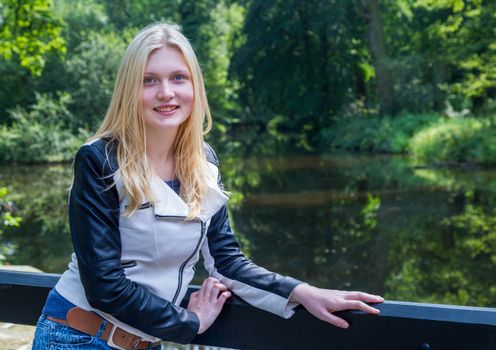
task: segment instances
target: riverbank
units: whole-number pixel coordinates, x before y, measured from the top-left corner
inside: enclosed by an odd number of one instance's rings
[[[321,130],[321,147],[332,151],[339,150],[358,152],[398,154],[409,154],[422,163],[437,164],[472,164],[486,166],[496,166],[496,120],[495,116],[485,117],[474,117],[452,118],[437,114],[413,115],[407,114],[394,117],[378,117],[362,118],[358,117],[340,121],[331,127]]]
[[[326,128],[322,129],[317,137],[318,143],[313,148],[320,152],[347,151],[357,153],[382,154],[407,154],[418,160],[420,165],[459,164],[483,166],[496,166],[496,116],[460,117],[449,117],[439,114],[406,114],[393,117],[353,117],[343,118]],[[25,123],[0,130],[0,164],[50,164],[71,162],[78,148],[90,134],[87,130],[79,129],[78,135],[73,135],[67,130],[52,130],[43,126],[34,127]],[[34,133],[38,137],[25,137]]]

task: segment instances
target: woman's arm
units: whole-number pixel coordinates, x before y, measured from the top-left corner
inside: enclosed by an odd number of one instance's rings
[[[364,303],[379,303],[385,301],[382,297],[360,292],[351,292],[323,289],[314,287],[290,277],[285,277],[261,268],[249,260],[243,255],[230,227],[227,206],[225,204],[212,218],[202,250],[205,262],[205,266],[211,275],[217,278],[236,294],[253,305],[287,318],[292,315],[294,306],[301,304],[311,313],[320,319],[342,328],[348,328],[347,322],[331,313],[334,312],[349,309],[358,309],[371,314],[376,314],[380,311]],[[218,167],[219,161],[214,151],[209,145],[205,143],[205,152],[209,161]],[[219,175],[219,187],[224,188]]]
[[[381,297],[361,292],[351,292],[316,288],[290,277],[285,277],[273,272],[268,271],[258,266],[246,258],[242,253],[230,227],[226,205],[213,218],[207,234],[207,239],[202,249],[206,266],[211,276],[217,278],[232,291],[250,304],[287,318],[293,314],[292,308],[300,303],[313,315],[338,327],[348,328],[347,322],[331,313],[349,309],[357,309],[372,314],[376,314],[380,311],[364,303],[379,303],[384,301]]]
[[[74,162],[74,180],[69,201],[69,219],[74,248],[78,261],[78,268],[86,296],[91,306],[115,317],[121,321],[146,333],[156,337],[182,343],[189,343],[198,332],[200,325],[199,319],[195,313],[174,305],[168,301],[152,293],[146,288],[126,278],[121,263],[121,243],[119,227],[119,201],[116,187],[110,187],[113,181],[112,175],[115,169],[111,167],[105,154],[105,145],[84,145],[77,153]]]

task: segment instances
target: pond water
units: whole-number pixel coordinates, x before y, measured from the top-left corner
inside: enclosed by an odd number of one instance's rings
[[[289,157],[244,160],[223,158],[222,172],[226,190],[232,192],[230,203],[232,223],[246,255],[262,266],[309,282],[318,286],[336,289],[363,290],[384,295],[386,299],[496,307],[496,217],[494,210],[496,199],[496,171],[418,167],[409,158],[384,156],[366,157],[354,155],[297,155]],[[6,230],[0,238],[0,246],[5,256],[4,264],[31,265],[44,271],[60,273],[66,268],[72,250],[68,229],[66,204],[71,174],[70,165],[36,166],[0,167],[0,186],[8,187],[10,200],[14,202],[23,221],[20,227]],[[200,272],[195,282],[199,283],[206,273]]]

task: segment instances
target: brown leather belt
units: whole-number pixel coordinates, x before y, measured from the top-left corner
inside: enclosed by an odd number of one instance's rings
[[[159,346],[160,342],[153,343],[149,341],[144,341],[138,336],[128,332],[112,324],[108,320],[106,326],[100,337],[103,340],[110,346],[117,349],[131,350],[140,349],[138,350]],[[47,316],[47,319],[67,326],[92,336],[96,336],[104,319],[93,312],[87,311],[78,307],[74,307],[68,311],[67,315],[65,320]]]

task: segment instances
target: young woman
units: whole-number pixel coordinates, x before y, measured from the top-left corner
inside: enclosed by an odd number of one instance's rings
[[[231,291],[253,305],[286,318],[291,316],[296,305],[301,304],[315,316],[336,326],[345,328],[349,325],[331,312],[347,309],[359,309],[376,315],[378,311],[364,302],[383,302],[381,297],[359,292],[347,292],[319,289],[292,278],[279,275],[257,266],[243,256],[230,228],[226,203],[228,199],[219,180],[218,161],[212,149],[203,140],[203,134],[210,128],[211,119],[201,72],[192,47],[176,25],[154,24],[143,29],[134,39],[125,52],[118,74],[114,92],[106,117],[97,133],[77,152],[74,163],[74,178],[69,201],[70,228],[75,252],[68,269],[50,293],[37,326],[33,349],[160,349],[160,339],[187,344],[198,334],[203,332],[215,321]],[[210,276],[191,297],[187,308],[179,307],[192,277],[201,251]]]

